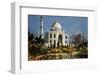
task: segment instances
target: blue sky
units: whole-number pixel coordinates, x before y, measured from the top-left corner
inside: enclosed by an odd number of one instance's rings
[[[43,16],[44,24],[44,33],[47,31],[49,31],[53,23],[56,22],[56,21],[60,23],[62,28],[66,33],[71,34],[75,34],[75,32],[80,32],[81,34],[85,33],[84,34],[87,38],[88,32],[88,17],[84,17],[72,16]],[[33,33],[36,33],[40,31],[40,15],[28,15],[28,30]]]

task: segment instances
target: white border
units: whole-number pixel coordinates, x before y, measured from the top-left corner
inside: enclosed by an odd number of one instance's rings
[[[94,50],[96,33],[96,29],[94,25],[95,25],[95,14],[96,10],[95,9],[87,8],[68,7],[66,8],[49,7],[37,6],[32,5],[34,4],[18,3],[12,3],[12,62],[11,60],[12,64],[12,70],[10,70],[14,73],[31,72],[43,72],[50,71],[63,70],[78,68],[87,68],[94,67],[95,63],[95,57],[94,53],[95,54]],[[28,14],[32,14],[47,15],[54,15],[71,16],[88,16],[89,20],[88,22],[89,22],[88,26],[89,48],[89,57],[88,59],[84,59],[80,60],[82,59],[68,60],[57,60],[53,61],[55,60],[45,61],[38,61],[28,62],[27,59],[27,33],[26,35],[27,31],[28,23],[27,16]]]

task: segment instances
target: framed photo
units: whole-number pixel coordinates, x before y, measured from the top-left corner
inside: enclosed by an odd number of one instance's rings
[[[96,28],[95,29],[96,22],[96,17],[95,19],[96,10],[93,8],[87,8],[71,7],[59,8],[55,7],[51,7],[39,6],[40,5],[34,6],[34,4],[22,3],[12,3],[11,8],[12,6],[11,14],[12,24],[11,28],[12,32],[12,39],[11,64],[11,71],[14,73],[33,72],[43,72],[61,70],[65,70],[77,68],[86,68],[88,69],[95,66],[95,46]]]

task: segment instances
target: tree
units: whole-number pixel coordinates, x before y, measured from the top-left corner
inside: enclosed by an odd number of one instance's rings
[[[40,37],[35,37],[35,39],[36,43],[41,44],[43,45],[45,41],[43,41],[45,40]]]
[[[28,32],[28,41],[32,41],[33,40],[34,36],[32,33]]]
[[[75,36],[75,34],[71,36],[71,43],[75,45],[75,46],[79,46],[82,42],[82,35],[80,34],[76,34]]]

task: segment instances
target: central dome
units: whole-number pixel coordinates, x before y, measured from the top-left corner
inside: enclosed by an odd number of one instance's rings
[[[51,28],[51,30],[61,30],[61,24],[58,22],[54,22]]]

